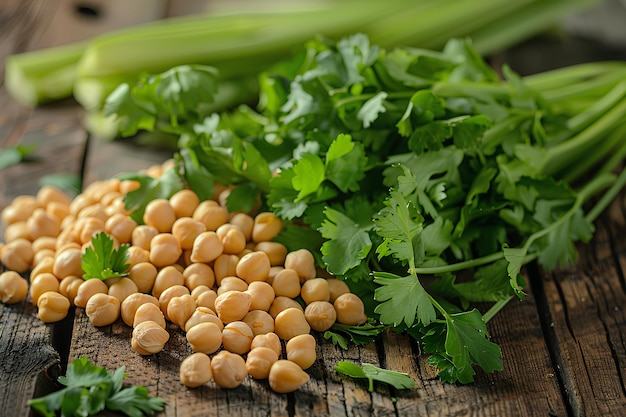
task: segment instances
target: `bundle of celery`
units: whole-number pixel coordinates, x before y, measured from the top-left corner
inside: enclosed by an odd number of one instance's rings
[[[159,130],[180,136],[175,168],[158,180],[139,173],[122,177],[141,181],[142,187],[128,195],[127,205],[138,222],[148,201],[169,195],[184,187],[190,187],[203,199],[211,199],[215,182],[230,186],[228,209],[248,211],[258,203],[285,220],[286,227],[279,239],[291,250],[306,247],[315,254],[320,267],[346,281],[367,305],[370,322],[358,327],[336,326],[324,335],[339,344],[368,341],[385,327],[407,332],[417,339],[444,381],[472,382],[476,365],[489,372],[503,368],[500,348],[489,339],[486,323],[513,298],[524,298],[523,265],[536,259],[546,270],[576,260],[576,242],[587,242],[593,234],[593,221],[626,185],[626,151],[626,62],[608,62],[580,65],[522,78],[503,66],[504,82],[467,41],[451,40],[442,51],[403,47],[388,50],[371,45],[366,35],[358,34],[335,43],[324,39],[311,40],[299,55],[260,76],[260,105],[256,111],[246,106],[219,114],[205,111],[220,83],[214,69],[201,66],[180,66],[119,87],[107,100],[104,111],[117,116],[124,134],[132,135],[141,129]],[[474,303],[493,303],[481,314]]]
[[[306,7],[258,12],[211,14],[173,18],[113,32],[83,43],[10,56],[6,61],[5,84],[7,91],[21,103],[32,106],[73,95],[88,110],[98,110],[106,96],[120,83],[132,81],[145,72],[160,72],[177,65],[188,64],[206,64],[217,68],[223,81],[231,81],[214,103],[215,109],[222,109],[255,97],[257,90],[256,75],[279,59],[289,56],[297,46],[317,34],[334,38],[357,32],[367,33],[374,42],[385,47],[400,45],[439,48],[451,37],[471,36],[479,53],[485,54],[510,46],[552,25],[565,15],[594,4],[598,0],[393,0],[382,2],[378,0],[344,0],[340,1],[313,1],[305,3]]]

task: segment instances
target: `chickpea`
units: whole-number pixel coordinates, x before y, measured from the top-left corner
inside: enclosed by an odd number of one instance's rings
[[[104,224],[109,217],[103,205],[99,203],[95,203],[85,207],[81,209],[78,213],[76,217],[79,218],[94,218],[100,220]]]
[[[132,245],[148,250],[150,249],[150,245],[151,241],[160,232],[155,227],[146,225],[139,225],[133,229],[131,236],[131,241]]]
[[[115,282],[109,286],[108,294],[117,298],[122,303],[126,298],[132,294],[139,292],[136,284],[130,278],[126,277],[121,277]]]
[[[34,258],[33,256],[32,266],[34,267],[41,263],[41,262],[47,258],[52,258],[54,259],[56,252],[55,250],[46,248],[34,252]]]
[[[276,296],[283,296],[291,298],[295,298],[300,295],[301,288],[300,279],[296,271],[292,269],[285,268],[278,272],[274,278],[272,284]]]
[[[161,233],[171,232],[172,226],[176,219],[176,215],[174,210],[170,203],[167,199],[159,198],[150,201],[146,206],[143,218],[144,224],[154,227]]]
[[[59,321],[63,319],[67,316],[70,306],[70,302],[67,298],[55,291],[47,291],[40,295],[37,303],[38,309],[38,318],[45,323],[50,323]]]
[[[16,222],[11,224],[6,227],[4,235],[5,242],[9,243],[15,240],[24,239],[28,241],[33,240],[28,229],[25,221]]]
[[[288,251],[285,245],[281,243],[277,242],[269,241],[263,241],[256,244],[253,249],[255,251],[261,251],[267,254],[270,261],[270,266],[276,266],[283,265]]]
[[[71,305],[75,305],[74,301],[78,293],[79,287],[85,282],[83,278],[73,275],[69,275],[61,280],[59,284],[59,292],[69,300]]]
[[[52,274],[53,266],[55,260],[54,257],[46,257],[34,266],[30,273],[30,278],[31,282],[38,274],[45,272]]]
[[[148,293],[152,291],[156,278],[158,272],[156,267],[149,262],[140,262],[130,267],[128,278],[132,280],[137,287],[138,292],[144,293]]]
[[[180,328],[184,329],[185,324],[195,311],[196,309],[196,303],[194,298],[188,294],[183,294],[183,295],[172,298],[167,305],[167,316],[169,320]]]
[[[160,233],[152,239],[150,244],[149,259],[151,263],[158,267],[162,267],[176,263],[182,254],[182,249],[177,238],[170,233]]]
[[[70,214],[75,217],[77,217],[80,211],[84,208],[97,202],[93,197],[84,192],[74,197],[70,203],[69,208]]]
[[[105,232],[121,243],[130,243],[132,240],[132,236],[133,230],[137,227],[137,223],[131,218],[121,213],[115,213],[105,221]]]
[[[176,285],[183,286],[185,281],[182,271],[181,273],[175,266],[169,265],[161,269],[157,274],[152,289],[152,293],[155,297],[160,298],[162,292],[171,287]]]
[[[261,310],[251,310],[242,320],[251,328],[254,335],[264,334],[267,333],[274,332],[274,320],[272,316],[265,311]]]
[[[58,188],[50,185],[43,185],[37,192],[35,196],[36,200],[40,206],[44,207],[53,202],[59,202],[64,204],[69,205],[71,201],[71,198]]]
[[[246,363],[242,356],[238,354],[230,352],[226,350],[222,350],[215,355],[211,361],[211,365],[214,381],[221,388],[232,389],[238,387],[245,379],[247,375]]]
[[[271,212],[262,212],[255,216],[252,234],[252,238],[253,242],[270,241],[279,234],[283,227],[282,221]]]
[[[266,282],[260,281],[254,281],[249,284],[246,292],[250,294],[251,300],[250,310],[258,310],[267,311],[270,309],[271,305],[275,298],[275,294],[273,289],[271,285]]]
[[[346,293],[338,297],[333,304],[336,311],[337,321],[342,324],[349,325],[357,325],[365,323],[367,321],[367,317],[364,311],[364,305],[361,299],[356,295],[352,293]]]
[[[311,328],[319,332],[323,332],[331,328],[335,324],[337,316],[334,306],[330,302],[324,301],[312,301],[305,309],[305,317]]]
[[[207,383],[213,379],[211,367],[211,362],[210,358],[207,354],[196,352],[185,358],[181,363],[179,373],[179,379],[183,385],[193,388],[201,386]]]
[[[252,340],[254,336],[253,332],[249,325],[243,321],[235,321],[225,325],[222,331],[222,344],[225,349],[233,353],[237,353],[242,355],[246,353],[250,350]]]
[[[185,286],[181,285],[175,285],[162,292],[159,298],[159,305],[161,310],[164,314],[165,318],[169,320],[168,313],[168,306],[172,299],[185,295],[190,295],[189,290]],[[195,305],[195,300],[191,299],[193,300]]]
[[[250,295],[244,292],[234,291],[229,291],[222,294],[218,295],[215,301],[215,311],[223,323],[228,323],[241,320],[248,312],[251,303],[251,299]]]
[[[312,366],[316,359],[316,339],[310,334],[302,334],[292,337],[286,344],[286,349],[287,359],[299,365],[304,370],[305,370]]]
[[[201,323],[207,322],[216,324],[222,332],[224,326],[220,319],[219,319],[214,311],[207,307],[202,306],[198,306],[187,321],[185,323],[184,327],[184,331],[187,332],[194,326]]]
[[[219,295],[229,291],[237,291],[244,292],[248,289],[248,285],[245,281],[240,278],[232,276],[234,277],[227,277],[223,278],[220,285],[217,290],[217,294]]]
[[[277,355],[277,357],[280,357],[282,353],[282,345],[280,339],[276,333],[271,332],[264,334],[259,334],[254,337],[251,344],[251,350],[260,347],[266,347],[272,349]]]
[[[154,322],[164,329],[166,329],[166,323],[165,318],[162,312],[159,307],[151,302],[147,302],[147,303],[140,305],[137,309],[134,315],[133,321],[131,324],[132,327],[137,327],[141,323],[148,321]]]
[[[200,200],[198,196],[193,190],[189,189],[184,189],[175,193],[171,196],[169,200],[170,204],[174,210],[177,218],[187,217],[191,217],[193,213],[200,203]]]
[[[185,268],[183,272],[183,276],[185,280],[185,285],[192,291],[199,286],[205,286],[211,289],[215,284],[215,275],[213,269],[208,265],[204,263],[192,263]]]
[[[303,284],[301,290],[301,296],[303,300],[307,305],[314,301],[329,301],[330,297],[330,291],[328,283],[326,279],[322,278],[315,278],[307,280]]]
[[[268,311],[272,317],[276,318],[277,315],[288,308],[296,308],[302,310],[304,313],[304,308],[295,300],[287,297],[281,296],[277,296],[272,303]]]
[[[264,379],[268,378],[272,364],[277,361],[279,357],[275,351],[270,348],[264,347],[257,347],[250,350],[251,351],[247,354],[246,363],[247,374],[256,379]]]
[[[96,294],[104,294],[108,295],[108,287],[102,280],[98,279],[90,279],[85,281],[79,286],[76,297],[74,300],[75,305],[82,308],[85,308],[89,299]]]
[[[310,279],[315,278],[317,274],[315,266],[315,260],[312,253],[306,249],[300,249],[295,251],[289,252],[286,256],[284,266],[286,268],[295,270],[299,277],[301,282]]]
[[[128,257],[126,260],[126,264],[128,264],[130,269],[137,264],[145,262],[149,262],[150,258],[150,252],[147,250],[137,246],[131,245],[127,250]]]
[[[115,322],[120,317],[120,301],[115,297],[102,293],[97,293],[89,298],[85,307],[85,312],[93,325],[99,327],[109,325]]]
[[[141,305],[148,304],[152,304],[158,308],[159,308],[159,303],[157,298],[148,294],[138,292],[134,292],[136,293],[131,294],[122,301],[121,300],[120,312],[122,319],[125,324],[129,326],[133,326],[134,321],[137,310]]]
[[[172,233],[179,241],[182,249],[192,249],[194,242],[198,235],[206,231],[206,227],[204,223],[193,219],[189,217],[181,217],[176,220],[172,226]]]
[[[270,267],[271,267],[269,259],[266,253],[258,251],[260,252],[251,252],[241,257],[236,267],[236,275],[249,283],[256,281],[266,281],[269,274]]]
[[[10,205],[6,207],[2,210],[2,220],[4,224],[9,225],[19,222],[26,221],[31,215],[36,208],[41,207],[40,203],[34,196],[26,195],[22,195],[13,199]]]
[[[78,227],[78,239],[81,244],[90,243],[92,237],[96,235],[101,232],[104,232],[104,220],[96,217],[84,217],[79,219],[81,221],[76,223]]]
[[[275,278],[278,273],[285,269],[283,266],[273,266],[270,268],[270,272],[266,281],[267,282],[271,285],[273,285],[274,278]]]
[[[236,213],[231,217],[230,222],[231,224],[239,227],[247,241],[252,240],[252,231],[254,223],[254,219],[250,215],[243,213]]]
[[[201,201],[193,213],[192,218],[205,224],[207,231],[216,231],[217,228],[228,221],[228,212],[226,208],[220,206],[216,201],[210,200]]]
[[[26,221],[26,226],[30,235],[33,240],[43,236],[49,236],[53,237],[58,235],[60,231],[60,222],[43,208],[36,208],[31,215]]]
[[[169,339],[169,333],[158,324],[158,323],[150,321],[146,321],[138,324],[134,328],[132,332],[131,347],[141,355],[149,355],[157,353],[162,350]]]
[[[119,187],[119,191],[124,195],[125,195],[132,191],[139,189],[141,185],[138,181],[134,180],[122,180],[120,183]]]
[[[210,291],[205,291],[199,294],[196,299],[196,306],[203,306],[209,308],[215,312],[215,302],[218,296],[216,292],[212,290],[208,290]]]
[[[0,274],[0,300],[2,303],[11,304],[18,303],[24,300],[28,293],[28,282],[18,273],[14,271],[6,271]]]
[[[275,332],[282,340],[288,340],[298,335],[309,333],[311,328],[306,319],[302,310],[297,308],[289,308],[279,313],[275,318]]]
[[[232,254],[225,254],[223,253],[216,258],[213,265],[213,270],[215,275],[216,283],[221,286],[221,281],[224,277],[231,276],[236,276],[236,267],[239,261],[239,256]]]
[[[8,269],[21,273],[27,272],[30,268],[34,257],[34,253],[31,242],[29,240],[22,238],[18,238],[5,244],[0,255],[0,261]]]
[[[38,252],[45,249],[49,249],[56,252],[56,237],[48,236],[42,236],[32,241],[32,248],[34,252]]]
[[[223,253],[223,245],[215,231],[206,231],[199,234],[194,241],[190,258],[191,262],[201,262],[208,263],[214,261],[217,257]]]
[[[193,299],[197,300],[199,295],[203,293],[203,292],[212,291],[212,289],[205,285],[198,285],[190,291],[190,294],[195,298]],[[187,288],[189,288],[186,284]]]
[[[229,223],[225,223],[217,228],[216,233],[220,239],[223,245],[223,253],[232,254],[236,254],[240,252],[245,249],[246,245],[246,240],[245,236],[239,227]]]
[[[272,390],[278,393],[287,393],[295,391],[311,379],[308,374],[297,364],[288,360],[280,359],[271,366],[268,378],[269,384]]]
[[[69,205],[64,205],[63,203],[52,201],[46,207],[46,213],[53,218],[54,218],[61,228],[63,227],[63,220],[69,216]]]
[[[50,273],[41,273],[31,280],[31,285],[29,290],[31,298],[34,304],[37,304],[39,298],[43,293],[51,291],[55,292],[59,292],[59,281],[57,277]]]
[[[351,292],[346,282],[339,279],[332,278],[327,279],[329,287],[330,293],[330,298],[328,302],[333,303],[340,295]]]
[[[212,322],[203,322],[197,324],[189,329],[186,334],[186,338],[194,352],[199,352],[207,354],[211,354],[217,351],[222,346],[222,331],[218,325]]]

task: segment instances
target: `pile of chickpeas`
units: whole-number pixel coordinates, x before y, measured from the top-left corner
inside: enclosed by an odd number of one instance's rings
[[[324,332],[336,322],[356,326],[366,321],[363,302],[339,279],[319,277],[312,254],[306,248],[289,252],[283,244],[273,241],[282,229],[283,222],[268,211],[251,214],[228,212],[224,204],[230,189],[218,187],[213,199],[201,201],[191,189],[184,189],[165,199],[154,199],[146,207],[141,226],[130,217],[123,200],[127,193],[139,187],[139,182],[111,179],[92,183],[73,199],[52,186],[42,186],[35,196],[18,196],[1,212],[5,227],[4,243],[0,243],[0,259],[6,271],[0,274],[0,302],[17,303],[29,298],[37,307],[38,318],[47,323],[63,320],[73,306],[83,308],[93,326],[108,326],[120,319],[133,329],[130,344],[140,355],[152,355],[162,350],[169,339],[171,331],[183,331],[193,352],[180,363],[180,382],[189,387],[199,387],[212,381],[221,388],[236,388],[249,376],[255,379],[267,379],[271,388],[278,393],[292,392],[310,379],[305,370],[315,363],[317,346],[311,331]],[[128,273],[125,277],[83,280],[82,255],[94,235],[102,232],[113,239],[114,245],[128,244]],[[170,161],[150,168],[144,172],[156,178],[173,165]]]

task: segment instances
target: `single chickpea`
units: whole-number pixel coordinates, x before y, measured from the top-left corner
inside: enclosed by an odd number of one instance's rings
[[[179,378],[182,384],[191,388],[195,388],[204,385],[213,379],[211,367],[211,359],[207,354],[196,352],[185,358],[181,363],[179,371]]]
[[[126,298],[132,294],[139,293],[138,288],[134,281],[127,277],[122,277],[116,282],[109,286],[108,294],[115,297],[122,303]]]
[[[216,232],[222,243],[223,247],[223,253],[232,254],[236,254],[242,251],[246,246],[246,240],[245,236],[239,227],[226,222],[225,224],[219,226]]]
[[[158,272],[156,267],[149,262],[140,262],[130,267],[128,278],[132,280],[135,284],[137,286],[138,292],[144,293],[148,293],[152,291],[156,278]]]
[[[199,352],[207,354],[211,354],[218,351],[222,344],[222,331],[218,325],[212,322],[202,322],[191,327],[186,333],[186,338],[194,352]]]
[[[150,252],[147,250],[137,246],[131,245],[127,250],[128,258],[126,259],[126,263],[131,268],[138,263],[149,262],[150,258]]]
[[[185,281],[184,278],[183,273],[179,271],[176,267],[172,265],[164,266],[157,274],[152,288],[152,293],[156,298],[160,298],[161,294],[167,289],[175,285],[184,286]]]
[[[210,200],[201,201],[193,213],[192,218],[205,224],[207,231],[216,231],[217,228],[228,221],[228,212],[226,208],[220,206],[216,201]]]
[[[172,233],[179,241],[182,249],[192,249],[195,239],[202,233],[206,231],[206,226],[201,222],[188,217],[181,217],[176,220],[172,226]]]
[[[26,195],[22,195],[13,199],[10,204],[2,210],[2,220],[4,224],[9,225],[18,222],[26,221],[31,215],[35,209],[42,206],[35,196]]]
[[[333,303],[340,295],[351,292],[346,282],[339,279],[333,278],[326,279],[329,286],[330,294],[330,298],[328,302]]]
[[[119,191],[124,195],[125,195],[132,191],[139,189],[141,185],[139,181],[133,180],[122,180],[120,183],[119,187]]]
[[[104,232],[104,222],[102,219],[95,217],[85,217],[80,219],[82,221],[76,224],[80,226],[78,230],[78,237],[81,244],[90,243],[93,236],[94,236],[101,232]]]
[[[203,285],[211,289],[215,284],[215,275],[213,269],[208,265],[204,263],[193,263],[184,268],[183,275],[185,280],[185,284],[189,289],[193,291],[196,287]]]
[[[76,195],[71,201],[69,206],[70,214],[73,216],[77,217],[80,211],[84,208],[97,202],[92,196],[83,192],[83,193]]]
[[[52,273],[61,279],[70,275],[82,277],[83,273],[82,266],[82,252],[80,249],[72,247],[64,250],[56,255]]]
[[[45,272],[52,274],[53,266],[55,259],[54,257],[47,257],[43,259],[33,267],[30,273],[30,278],[31,282],[38,274]]]
[[[271,332],[264,334],[259,334],[254,337],[251,343],[251,350],[260,347],[266,347],[272,349],[276,353],[277,357],[280,357],[282,353],[282,345],[280,339],[277,334],[273,332]]]
[[[37,304],[39,298],[43,293],[52,291],[57,293],[59,290],[59,281],[57,277],[50,273],[41,273],[31,280],[31,283],[29,291],[31,299],[32,299],[34,304]]]
[[[55,250],[45,248],[47,249],[43,249],[34,252],[34,258],[33,256],[32,266],[34,267],[38,265],[40,263],[47,258],[54,258],[56,254]]]
[[[303,300],[307,305],[314,301],[329,301],[330,297],[330,291],[328,283],[325,278],[315,278],[307,280],[303,283],[300,294]]]
[[[74,303],[77,307],[85,308],[89,299],[96,294],[104,294],[108,295],[108,287],[101,279],[93,279],[85,280],[79,287],[77,293]]]
[[[260,281],[254,281],[249,284],[247,289],[245,292],[249,293],[251,297],[251,301],[250,310],[258,310],[267,311],[270,309],[271,305],[275,298],[275,294],[274,290],[271,285],[266,282]]]
[[[63,319],[67,316],[70,306],[70,302],[67,298],[55,291],[47,291],[40,296],[37,302],[38,312],[38,318],[45,323],[50,323],[59,321]]]
[[[277,296],[272,303],[268,311],[272,317],[276,318],[277,315],[288,308],[296,308],[302,310],[304,313],[304,308],[295,300],[288,297],[282,296]]]
[[[125,324],[129,326],[133,326],[134,321],[137,310],[141,305],[148,304],[152,304],[158,308],[159,308],[159,303],[157,298],[148,294],[143,293],[139,292],[134,292],[136,293],[131,294],[122,301],[121,302],[120,311],[122,319]]]
[[[248,313],[251,303],[251,299],[250,295],[244,292],[236,291],[228,291],[228,292],[218,295],[215,301],[215,311],[223,323],[228,323],[241,320]]]
[[[25,299],[28,293],[28,282],[18,273],[14,271],[6,271],[0,274],[0,300],[2,303],[9,304],[19,303]]]
[[[65,205],[59,202],[53,201],[48,204],[45,209],[47,214],[56,220],[60,227],[63,228],[63,220],[69,216],[69,205]]]
[[[250,215],[243,213],[234,213],[230,220],[230,223],[239,227],[247,241],[250,241],[252,238],[252,231],[254,223],[254,219]]]
[[[216,283],[221,286],[221,280],[225,277],[232,276],[236,276],[236,267],[239,261],[239,256],[232,254],[225,254],[223,253],[216,258],[213,264],[213,269],[215,277]]]
[[[185,323],[183,330],[187,332],[194,326],[200,323],[207,322],[216,324],[220,329],[220,331],[223,330],[224,325],[223,324],[214,311],[207,307],[202,306],[198,306],[189,318]]]
[[[45,249],[49,249],[56,252],[56,237],[48,236],[40,236],[40,237],[32,241],[32,247],[34,252],[38,252]]]
[[[115,213],[105,221],[105,232],[116,239],[119,243],[130,243],[132,240],[132,236],[133,230],[137,227],[137,223],[131,218],[121,213]]]
[[[168,199],[158,198],[150,201],[146,206],[143,218],[143,223],[147,225],[155,227],[160,233],[168,233],[172,231],[172,226],[176,219],[176,214]]]
[[[319,332],[323,332],[331,328],[335,323],[337,318],[335,308],[330,302],[324,301],[312,301],[305,309],[305,317],[312,329]]]
[[[286,344],[286,351],[287,359],[299,365],[304,371],[313,365],[317,357],[316,350],[316,339],[310,334],[303,334],[292,337]]]
[[[255,251],[261,251],[266,253],[270,261],[271,266],[283,266],[288,251],[286,246],[282,243],[270,241],[263,241],[256,244],[253,249]]]
[[[237,264],[236,269],[236,275],[243,279],[247,282],[250,283],[254,281],[266,281],[269,274],[270,267],[271,267],[269,259],[266,253],[262,252],[250,252],[242,257]]]
[[[356,295],[352,293],[346,293],[338,297],[333,304],[337,315],[337,322],[347,325],[357,325],[365,323],[367,321],[367,317],[364,311],[364,305],[362,300]]]
[[[71,198],[61,190],[59,188],[49,185],[43,185],[37,192],[35,196],[37,201],[40,206],[44,207],[53,202],[59,202],[64,204],[69,205],[71,201]]]
[[[297,364],[288,360],[280,359],[271,366],[268,378],[269,385],[274,392],[281,393],[287,393],[295,391],[310,380],[310,376]]]
[[[151,241],[160,232],[155,227],[146,225],[139,225],[133,229],[131,236],[131,241],[132,245],[148,250],[150,249],[150,245]]]
[[[279,357],[275,351],[267,347],[258,347],[251,349],[246,358],[246,368],[249,375],[256,379],[265,379],[269,377],[269,374],[272,364],[277,361]]]
[[[219,295],[229,291],[237,291],[244,292],[248,289],[248,285],[245,281],[240,278],[234,276],[232,277],[227,277],[223,278],[220,285],[217,290],[217,294]]]
[[[196,303],[194,298],[188,294],[183,294],[183,295],[172,298],[167,305],[167,316],[170,321],[182,329],[184,329],[187,321],[196,310]]]
[[[225,325],[222,331],[222,344],[224,348],[230,352],[242,355],[247,353],[250,349],[251,344],[254,334],[249,325],[243,321],[235,321]]]
[[[266,281],[267,282],[271,285],[273,285],[273,283],[274,279],[279,272],[285,269],[284,266],[273,266],[270,268],[270,272]]]
[[[78,293],[79,287],[84,283],[84,279],[81,277],[73,275],[69,275],[61,280],[59,284],[59,292],[69,300],[71,305],[75,305],[74,301]]]
[[[100,220],[104,224],[109,217],[104,206],[98,202],[93,204],[85,207],[81,209],[77,215],[77,218],[96,218]]]
[[[30,241],[23,238],[18,238],[7,243],[3,246],[0,258],[1,263],[8,269],[21,273],[27,272],[31,267],[34,256],[34,252]]]
[[[307,321],[302,310],[297,308],[289,308],[279,313],[275,318],[275,332],[282,340],[288,340],[298,335],[310,333],[310,326]]]
[[[206,231],[199,234],[194,241],[190,258],[191,262],[199,262],[208,263],[214,261],[217,257],[223,253],[223,245],[215,231]]]
[[[132,331],[131,347],[141,355],[149,355],[157,353],[162,350],[169,339],[169,333],[156,322],[148,321],[137,324]]]
[[[182,254],[182,249],[177,238],[170,233],[160,233],[152,239],[150,244],[149,259],[151,263],[158,267],[162,267],[176,263]]]
[[[203,306],[209,308],[215,312],[215,301],[218,295],[215,290],[208,290],[210,291],[205,291],[198,294],[196,298],[196,306]]]
[[[16,240],[24,239],[31,242],[32,238],[26,224],[26,221],[21,221],[10,224],[6,228],[4,234],[4,239],[7,244]]]
[[[162,312],[159,307],[151,302],[147,302],[147,303],[140,305],[137,309],[134,315],[133,321],[131,325],[132,327],[136,327],[141,323],[148,321],[154,322],[164,329],[166,329],[166,321],[164,316]]]
[[[269,241],[278,235],[283,228],[282,220],[277,217],[271,212],[262,212],[255,216],[252,234],[252,239],[254,242]]]
[[[301,249],[290,252],[286,255],[284,266],[286,268],[295,270],[300,278],[300,281],[303,282],[309,279],[315,278],[317,274],[315,264],[315,260],[312,253],[306,249]]]
[[[219,388],[232,389],[238,387],[245,379],[247,375],[247,371],[245,361],[241,355],[224,350],[222,350],[215,355],[211,361],[211,365],[214,381]]]
[[[89,298],[85,307],[85,312],[93,325],[99,327],[109,325],[115,322],[120,317],[120,301],[115,297],[101,293],[96,293]]]
[[[295,298],[300,295],[301,287],[300,278],[295,270],[286,268],[279,271],[274,278],[272,282],[272,287],[277,297],[278,296],[283,296],[291,298]]]
[[[168,313],[168,306],[172,299],[185,295],[190,295],[189,290],[185,286],[181,285],[175,285],[163,291],[159,297],[159,305],[161,310],[165,316],[165,318],[169,320]]]
[[[171,196],[169,200],[170,204],[174,210],[177,218],[187,217],[191,217],[193,213],[200,203],[200,200],[198,196],[193,190],[189,189],[184,189],[175,193]]]
[[[261,310],[252,310],[244,316],[243,321],[251,328],[254,335],[264,334],[274,332],[274,318],[265,311]]]

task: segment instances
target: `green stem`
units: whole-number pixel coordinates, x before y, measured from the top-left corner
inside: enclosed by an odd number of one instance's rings
[[[455,272],[472,268],[488,264],[504,258],[503,252],[496,252],[492,254],[470,260],[442,266],[434,267],[419,267],[415,268],[415,273],[422,275],[436,275],[451,272]],[[523,259],[525,264],[537,258],[535,254],[530,254]]]
[[[516,298],[515,296],[511,296],[507,298],[502,300],[497,301],[483,316],[482,316],[485,323],[489,322],[505,305],[514,298]]]
[[[594,222],[601,213],[613,202],[616,197],[622,190],[626,185],[626,168],[622,170],[622,171],[610,188],[606,191],[598,202],[589,211],[585,217],[587,221]]]

